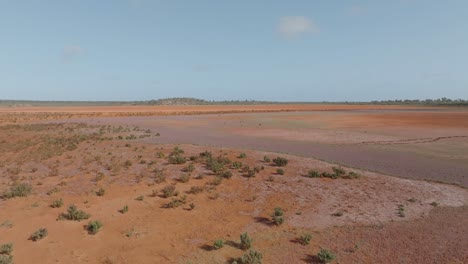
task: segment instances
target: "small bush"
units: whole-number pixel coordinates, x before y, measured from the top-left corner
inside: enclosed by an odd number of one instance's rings
[[[195,169],[195,167],[193,163],[190,163],[190,164],[182,169],[183,172],[193,172]]]
[[[246,153],[242,153],[237,157],[240,158],[246,158],[247,157]]]
[[[271,215],[273,223],[277,224],[275,225],[280,225],[284,222],[284,218],[283,216],[284,212],[283,212],[282,208],[278,207],[276,207]]]
[[[189,206],[190,206],[190,210],[196,209],[195,208],[195,204],[194,203],[190,203]]]
[[[54,201],[53,201],[51,205],[52,208],[58,208],[62,207],[64,203],[62,198],[59,199]]]
[[[265,160],[263,161],[268,163],[272,161],[271,160],[268,156],[264,156],[263,160]]]
[[[11,243],[8,243],[0,245],[0,254],[7,255],[11,255],[11,254],[13,250],[13,244]]]
[[[188,192],[187,190],[187,193],[192,194],[197,194],[202,192],[206,189],[204,187],[200,186],[192,186]]]
[[[246,174],[247,177],[252,178],[256,176],[256,174],[255,170],[249,169]]]
[[[128,212],[129,208],[126,204],[120,211],[120,213],[124,214]]]
[[[234,175],[233,174],[231,171],[225,171],[222,173],[222,177],[225,178],[229,179],[230,178]]]
[[[9,255],[0,255],[0,264],[13,264],[13,256]]]
[[[5,192],[2,196],[2,198],[7,199],[13,198],[16,197],[25,197],[32,193],[32,187],[30,184],[26,183],[21,183],[10,187],[10,190]]]
[[[169,185],[165,186],[162,190],[162,193],[164,198],[168,198],[174,196],[178,195],[177,194],[176,189],[174,185]]]
[[[334,260],[335,258],[335,257],[334,253],[330,251],[325,249],[321,249],[317,255],[318,259],[322,262],[324,263],[328,263]]]
[[[81,210],[78,210],[76,206],[77,205],[70,205],[66,213],[64,213],[60,214],[58,219],[61,220],[66,220],[79,221],[87,219],[91,216],[90,215]]]
[[[143,201],[144,200],[144,196],[142,195],[139,196],[135,199],[138,201]]]
[[[273,163],[277,166],[281,166],[279,167],[286,166],[288,164],[288,160],[286,158],[278,157],[273,159]]]
[[[339,217],[343,216],[344,212],[341,210],[338,211],[332,214],[332,216]]]
[[[180,148],[177,146],[176,146],[171,153],[171,155],[177,156],[176,155],[184,154],[184,150]]]
[[[55,187],[53,188],[46,192],[48,193],[45,194],[49,195],[53,195],[52,194],[60,192],[60,189],[57,187]]]
[[[104,196],[105,192],[105,189],[104,188],[100,188],[96,193],[97,196]]]
[[[437,202],[431,202],[430,205],[436,207],[439,205]]]
[[[48,230],[46,228],[42,228],[38,230],[32,234],[31,233],[30,239],[33,241],[37,241],[42,239],[48,235]]]
[[[253,250],[249,250],[249,252],[244,254],[241,258],[240,261],[242,264],[262,264],[263,254],[257,251]]]
[[[224,178],[220,176],[216,176],[212,181],[208,182],[209,185],[213,185],[216,186],[221,184],[223,179]]]
[[[346,172],[343,168],[339,167],[333,167],[332,169],[335,174],[338,178],[343,176],[347,173]]]
[[[183,183],[187,183],[190,179],[190,175],[189,174],[185,174],[185,173],[180,176],[179,181]]]
[[[307,177],[312,178],[318,178],[320,177],[320,173],[318,171],[314,170],[309,170],[307,174]]]
[[[215,241],[213,246],[214,246],[215,249],[219,249],[223,247],[224,245],[224,240],[220,239],[219,239]]]
[[[241,249],[245,250],[250,249],[252,245],[253,239],[251,238],[250,237],[247,232],[240,235],[240,239],[241,245],[240,244]]]
[[[173,155],[169,156],[168,162],[171,164],[184,164],[186,162],[186,158],[179,155]]]
[[[99,231],[103,226],[102,222],[101,222],[98,220],[89,222],[85,229],[89,232],[87,233],[94,235],[98,233]]]
[[[164,158],[165,156],[166,155],[162,152],[157,152],[156,155],[158,158]]]
[[[243,165],[242,162],[236,161],[232,163],[232,168],[235,169],[241,169]]]
[[[356,179],[361,177],[361,175],[355,172],[351,171],[345,176],[343,176],[343,178],[350,179]]]
[[[278,175],[284,175],[284,173],[285,173],[283,169],[277,169],[276,172]]]
[[[170,202],[165,205],[166,208],[175,208],[180,206],[186,203],[186,201],[187,195],[186,197],[185,195],[180,198],[173,198]]]
[[[300,243],[303,245],[307,245],[309,244],[312,237],[311,234],[306,234],[302,235],[299,239]]]

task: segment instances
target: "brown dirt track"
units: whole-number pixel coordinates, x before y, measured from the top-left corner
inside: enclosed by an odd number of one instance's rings
[[[0,193],[19,181],[33,185],[34,193],[28,197],[0,200],[0,244],[14,242],[14,263],[229,263],[244,253],[238,248],[239,234],[247,231],[254,239],[254,248],[264,254],[264,263],[319,263],[316,255],[320,248],[331,249],[336,255],[336,263],[468,263],[468,190],[457,186],[417,180],[425,179],[466,184],[468,153],[468,112],[462,109],[393,107],[382,109],[339,106],[334,105],[304,112],[289,108],[287,113],[261,113],[257,111],[279,111],[282,106],[242,109],[253,113],[218,114],[219,110],[229,112],[241,110],[213,107],[210,114],[195,114],[192,109],[191,115],[175,116],[183,107],[163,113],[155,111],[131,112],[120,109],[98,112],[76,109],[56,109],[54,113],[39,109],[17,112],[0,112],[2,123],[20,123],[0,128]],[[166,158],[158,158],[158,151],[169,155],[176,143],[188,158],[205,150],[251,166],[265,166],[254,178],[248,178],[239,170],[231,169],[234,176],[218,185],[211,184],[216,177],[200,162],[194,162],[195,168],[188,183],[179,181],[184,165],[169,165]],[[82,228],[88,221],[56,221],[57,217],[71,202],[91,214],[91,220],[103,220],[104,228],[96,235],[90,235]],[[356,171],[364,176],[358,179],[304,178],[309,169],[331,172],[331,162],[342,163],[347,171]],[[177,208],[163,208],[171,199],[152,195],[153,190],[160,190],[170,183],[187,196],[187,203]],[[283,175],[277,175],[275,166],[262,160],[265,155],[272,157],[281,156],[290,159]],[[285,210],[285,223],[280,226],[271,225],[270,217],[273,208],[279,206]],[[38,242],[28,240],[29,234],[41,227],[49,229],[49,236]],[[166,183],[155,183],[155,168],[166,168]],[[297,243],[297,238],[306,232],[313,235],[310,245],[304,246]],[[226,239],[226,245],[220,250],[212,249],[213,240]],[[50,202],[63,197],[65,204],[63,208],[50,208]],[[193,186],[205,187],[199,195],[185,193]],[[405,217],[400,217],[396,211],[400,205],[405,207]],[[129,212],[123,215],[117,211],[124,205],[129,205]],[[102,186],[106,191],[104,196],[96,196],[95,191]],[[242,151],[248,155],[244,160],[237,157]],[[195,210],[190,210],[188,203],[195,203]],[[60,191],[47,194],[54,186]],[[145,196],[143,202],[134,199],[141,195]],[[332,216],[339,211],[343,212],[343,217]],[[409,179],[389,177],[387,173]],[[195,177],[200,174],[205,175],[201,180]]]

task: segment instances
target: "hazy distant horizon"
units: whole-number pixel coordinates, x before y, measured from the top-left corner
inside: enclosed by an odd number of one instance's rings
[[[154,98],[185,97],[203,98],[207,100],[246,100],[296,102],[330,102],[408,99],[468,98],[468,28],[468,1],[456,0],[446,2],[433,0],[357,1],[318,1],[298,0],[289,2],[264,0],[252,1],[216,1],[212,0],[186,1],[119,0],[113,1],[68,1],[48,0],[0,1],[0,99],[59,101],[142,101]]]

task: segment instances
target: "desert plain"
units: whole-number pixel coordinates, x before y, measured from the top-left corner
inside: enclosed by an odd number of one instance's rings
[[[11,252],[0,255],[17,263],[253,263],[242,255],[254,252],[261,254],[263,263],[324,263],[323,251],[331,254],[331,263],[468,263],[468,109],[460,107],[438,107],[359,105],[305,105],[61,107],[0,107],[0,193],[0,245],[12,244]],[[240,235],[247,233],[252,241],[249,249],[240,240]],[[48,233],[36,240],[32,233],[45,228]],[[103,227],[90,229],[90,221],[99,221]],[[70,212],[72,207],[82,211],[80,219]]]

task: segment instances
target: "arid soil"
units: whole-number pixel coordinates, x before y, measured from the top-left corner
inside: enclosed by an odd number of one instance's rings
[[[391,111],[387,110],[327,111],[272,113],[215,114],[205,115],[173,116],[114,117],[108,118],[69,119],[73,122],[84,122],[92,124],[134,125],[159,131],[162,136],[155,139],[147,139],[146,142],[157,143],[182,143],[235,148],[254,149],[287,153],[315,158],[344,165],[401,177],[437,181],[468,186],[468,111],[436,109],[431,111],[420,109],[412,111],[406,110]]]
[[[462,111],[371,111],[354,111],[223,114],[180,116],[84,117],[73,115],[51,122],[28,113],[14,125],[0,125],[0,194],[20,184],[32,186],[32,192],[25,197],[4,197],[0,202],[0,245],[12,242],[14,263],[231,263],[249,251],[241,250],[239,235],[246,231],[253,240],[252,248],[263,254],[263,263],[321,263],[317,253],[322,249],[330,250],[336,256],[332,263],[466,263],[468,259],[468,190],[459,186],[419,180],[405,174],[391,177],[365,166],[340,166],[332,162],[344,163],[337,159],[314,160],[308,153],[295,152],[300,146],[335,149],[328,152],[331,157],[339,157],[340,148],[355,160],[368,160],[363,164],[379,163],[378,159],[369,161],[373,150],[397,159],[400,154],[414,160],[434,161],[423,165],[438,167],[458,164],[462,171],[466,165],[466,114]],[[59,219],[72,203],[91,216],[81,221]],[[94,235],[85,230],[88,221],[100,220],[104,226]],[[276,226],[271,215],[277,206],[284,210],[284,222]],[[48,236],[36,242],[28,238],[40,228],[47,228]],[[397,161],[401,171],[421,173],[402,159]],[[448,166],[445,173],[434,180],[460,179]],[[164,197],[163,188],[173,185],[178,196]],[[288,159],[287,165],[279,167],[272,160],[277,157]],[[304,233],[312,236],[309,244],[302,245],[299,239]],[[224,239],[224,248],[214,249],[214,240]],[[54,208],[50,204],[60,199],[64,201],[62,207]],[[425,122],[412,121],[430,116],[437,117]],[[451,113],[458,118],[449,122]],[[334,174],[342,168],[346,174]],[[174,164],[175,157],[179,157],[180,164]]]

